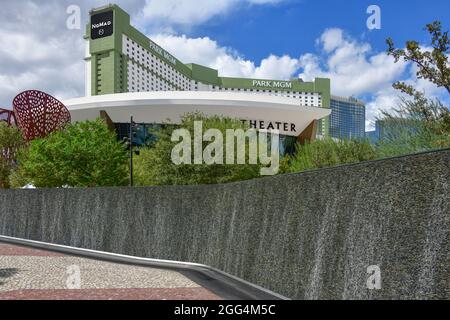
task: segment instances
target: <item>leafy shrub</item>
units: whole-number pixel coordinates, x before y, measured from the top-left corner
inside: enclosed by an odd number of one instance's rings
[[[154,185],[176,185],[207,184],[224,183],[255,178],[260,176],[260,171],[261,165],[257,164],[256,165],[248,164],[248,152],[246,152],[247,159],[245,164],[213,164],[211,165],[203,164],[183,164],[177,165],[172,162],[171,156],[172,150],[178,142],[171,142],[172,131],[178,127],[171,125],[167,125],[162,130],[157,133],[158,139],[153,148],[144,148],[140,150],[140,156],[135,157],[134,164],[134,173],[136,184],[141,186]],[[224,151],[225,149],[225,134],[227,129],[240,129],[247,130],[249,127],[238,120],[219,116],[206,116],[200,113],[190,113],[183,116],[180,127],[188,130],[193,138],[194,134],[194,121],[203,121],[203,132],[209,129],[217,129],[221,131],[224,137]],[[210,143],[204,142],[203,149]],[[192,151],[192,160],[194,155]]]
[[[0,188],[6,188],[10,187],[10,183],[9,178],[12,170],[14,169],[17,158],[17,154],[18,150],[24,146],[24,142],[21,131],[15,126],[8,127],[4,121],[0,121]]]
[[[287,157],[285,161],[282,162],[282,172],[299,172],[307,170],[334,166],[342,164],[355,163],[363,161],[372,160],[376,158],[376,149],[366,140],[334,140],[330,138],[328,138],[321,140],[317,140],[301,145],[297,145],[296,153],[292,156]]]
[[[424,93],[416,93],[413,99],[408,100],[402,97],[398,106],[391,111],[384,111],[378,120],[382,125],[381,129],[382,131],[381,139],[377,144],[377,151],[380,157],[384,157],[395,156],[414,153],[430,150],[450,147],[450,110],[438,100],[432,100],[425,98]]]
[[[98,119],[94,121],[86,121],[68,125],[65,129],[51,134],[47,138],[33,140],[27,149],[22,151],[19,155],[19,168],[13,179],[17,188],[26,183],[31,183],[37,187],[61,187],[65,186],[76,187],[117,186],[126,185],[128,175],[126,150],[122,143],[118,142],[115,133],[110,131],[102,120]]]

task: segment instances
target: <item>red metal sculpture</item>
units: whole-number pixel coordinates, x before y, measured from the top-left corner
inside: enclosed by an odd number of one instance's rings
[[[60,129],[71,120],[70,114],[67,108],[59,101],[55,98],[43,92],[35,90],[29,90],[21,93],[14,98],[13,103],[14,111],[18,126],[22,130],[25,141],[30,141],[36,138],[44,137],[52,132]]]
[[[0,121],[4,121],[6,122],[8,126],[15,125],[16,123],[15,115],[13,111],[12,110],[4,109],[0,108]]]

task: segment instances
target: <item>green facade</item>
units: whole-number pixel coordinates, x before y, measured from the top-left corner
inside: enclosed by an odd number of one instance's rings
[[[129,14],[116,5],[109,5],[91,10],[90,15],[106,12],[113,10],[113,35],[95,40],[90,38],[91,22],[87,24],[85,39],[89,40],[90,52],[91,68],[91,95],[97,95],[128,92],[128,56],[122,53],[122,36],[126,36],[150,52],[189,79],[210,85],[225,88],[247,89],[255,91],[265,91],[272,90],[290,92],[320,93],[322,98],[322,108],[330,108],[330,79],[322,78],[317,78],[312,82],[304,82],[299,79],[290,81],[259,79],[220,77],[217,70],[196,64],[184,64],[131,25]],[[322,134],[328,134],[329,120],[323,118],[320,122]],[[140,66],[150,71],[145,66]]]

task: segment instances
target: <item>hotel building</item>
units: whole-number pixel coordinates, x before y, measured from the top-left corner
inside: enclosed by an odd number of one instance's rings
[[[308,128],[308,134],[319,132],[324,135],[328,134],[330,107],[330,79],[318,78],[311,82],[304,82],[300,79],[290,80],[256,79],[221,77],[217,70],[194,63],[184,63],[135,28],[130,23],[130,16],[117,5],[108,5],[91,11],[85,37],[86,45],[86,97],[66,102],[74,119],[85,119],[95,116],[87,110],[105,111],[115,125],[117,130],[126,132],[129,114],[133,113],[137,122],[152,124],[161,122],[164,117],[172,119],[175,124],[182,113],[193,111],[198,111],[208,114],[218,114],[250,121],[250,125],[258,129],[266,129],[277,126],[283,136],[299,137]],[[107,110],[101,105],[107,103]]]

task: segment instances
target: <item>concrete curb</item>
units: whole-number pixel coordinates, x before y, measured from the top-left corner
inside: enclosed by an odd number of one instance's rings
[[[222,298],[230,300],[291,300],[281,295],[217,269],[203,264],[146,258],[124,255],[74,247],[31,240],[0,235],[0,242],[17,245],[25,246],[72,255],[106,261],[127,264],[165,269],[176,271],[184,275]]]

